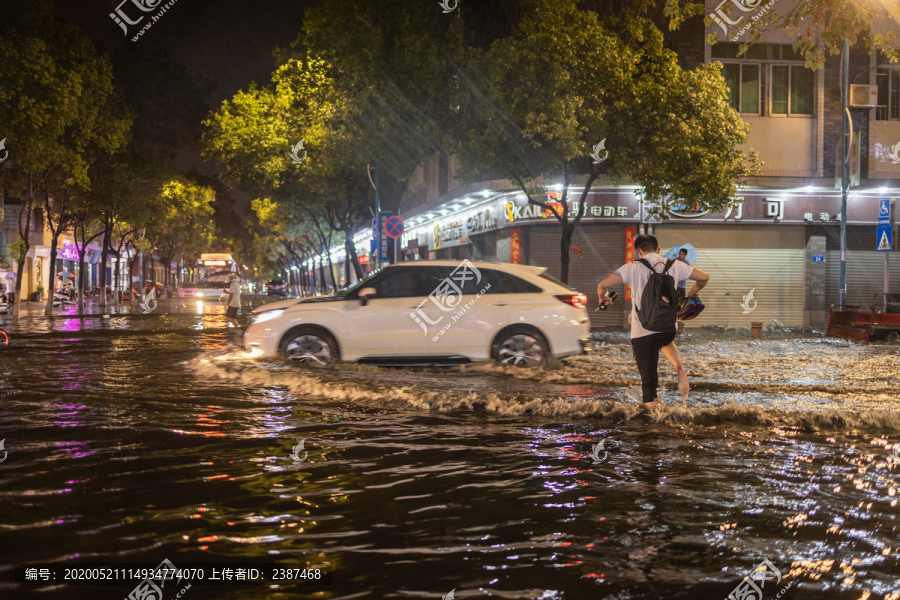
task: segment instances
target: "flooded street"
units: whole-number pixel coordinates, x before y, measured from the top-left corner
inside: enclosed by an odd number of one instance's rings
[[[226,329],[222,307],[206,305],[198,311],[159,315],[33,319],[19,332],[4,321],[13,343],[0,354],[0,435],[9,457],[0,465],[0,598],[126,598],[135,584],[37,586],[14,583],[12,567],[44,563],[181,564],[241,561],[298,568],[308,563],[331,563],[332,586],[191,586],[183,598],[440,598],[455,590],[456,598],[589,599],[725,598],[765,559],[780,572],[764,584],[763,599],[772,600],[791,581],[782,598],[900,599],[900,451],[900,344],[860,344],[809,334],[774,330],[758,341],[742,331],[694,330],[678,339],[694,390],[684,406],[675,393],[675,372],[662,366],[665,408],[643,416],[634,397],[639,380],[624,333],[597,335],[594,352],[543,372],[484,365],[406,369],[357,365],[315,371],[249,358],[240,347],[239,331]],[[305,460],[292,460],[292,451],[302,439]]]

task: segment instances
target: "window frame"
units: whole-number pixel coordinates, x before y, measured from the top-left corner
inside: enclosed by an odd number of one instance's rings
[[[746,58],[754,49],[753,45],[745,54],[738,57],[734,48],[730,47],[724,49],[721,53],[728,56],[717,57],[713,56],[713,60],[720,62],[724,65],[738,65],[737,77],[738,89],[736,97],[739,115],[748,116],[780,118],[816,118],[817,112],[816,94],[818,83],[814,76],[812,82],[811,113],[794,113],[792,84],[794,80],[794,68],[805,68],[805,61],[792,58],[781,58],[791,50],[791,46],[783,44],[761,44],[770,56],[777,46],[779,58]],[[754,112],[743,112],[744,78],[744,66],[757,67],[759,75],[757,86],[757,98],[758,110]],[[787,113],[773,113],[773,67],[785,67],[787,74],[786,90],[787,94]]]
[[[879,101],[880,103],[881,89],[879,82],[879,77],[883,75],[887,78],[887,105],[877,104],[875,110],[875,121],[900,121],[900,66],[888,64],[877,64],[875,70],[876,71],[875,84],[879,92]],[[892,101],[892,96],[897,96],[896,107]],[[892,107],[897,112],[897,117],[892,117]],[[892,90],[892,86],[896,79],[896,89]],[[886,115],[883,119],[880,115],[882,114]]]

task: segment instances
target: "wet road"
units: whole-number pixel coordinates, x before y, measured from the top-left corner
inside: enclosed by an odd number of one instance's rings
[[[638,381],[624,334],[600,336],[595,353],[549,371],[524,371],[487,365],[422,370],[349,365],[317,372],[246,358],[217,306],[204,304],[198,314],[32,320],[0,356],[0,436],[9,455],[0,465],[0,598],[126,598],[134,585],[33,587],[12,583],[11,566],[84,561],[155,566],[166,558],[176,565],[241,560],[293,566],[329,561],[335,570],[331,587],[192,586],[182,598],[440,598],[455,589],[455,598],[724,598],[759,564],[768,559],[783,579],[766,581],[763,598],[770,600],[791,583],[781,598],[900,599],[900,459],[892,455],[900,445],[900,345],[866,345],[782,332],[760,342],[740,332],[707,332],[683,336],[679,341],[695,386],[687,405],[666,393],[667,407],[642,417],[633,398]],[[308,459],[295,464],[290,452],[301,439]],[[666,366],[661,379],[674,391],[674,372]]]

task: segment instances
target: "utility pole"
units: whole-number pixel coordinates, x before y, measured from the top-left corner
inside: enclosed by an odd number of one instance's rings
[[[843,50],[841,79],[843,114],[843,151],[841,165],[842,170],[841,179],[842,198],[841,196],[840,244],[839,303],[842,311],[846,305],[846,232],[847,210],[847,199],[849,187],[849,165],[852,130],[852,124],[850,120],[849,105],[849,41],[845,37]]]

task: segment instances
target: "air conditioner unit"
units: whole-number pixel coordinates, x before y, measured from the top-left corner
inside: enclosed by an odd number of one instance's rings
[[[856,107],[876,107],[878,104],[878,89],[876,85],[868,85],[854,84],[850,86],[850,105]]]

